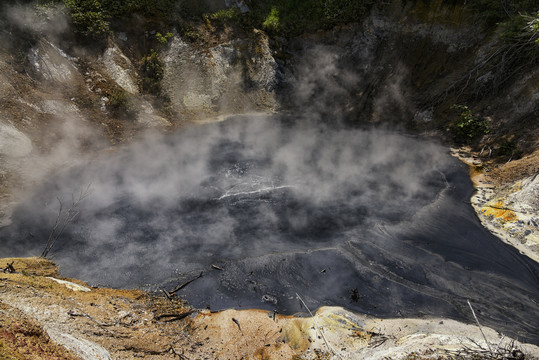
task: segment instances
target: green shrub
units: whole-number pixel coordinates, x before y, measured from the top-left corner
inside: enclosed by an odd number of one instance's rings
[[[374,3],[373,0],[267,0],[261,1],[257,0],[244,0],[250,11],[243,16],[249,17],[248,21],[243,20],[252,26],[265,29],[269,31],[278,33],[282,35],[295,36],[308,31],[314,31],[318,29],[325,29],[330,28],[336,25],[359,21],[363,18]]]
[[[177,26],[179,33],[180,33],[182,38],[187,40],[191,42],[195,42],[201,39],[202,39],[202,35],[192,26],[190,24],[186,24],[182,22]]]
[[[514,158],[512,159],[520,158],[522,155],[522,150],[519,149],[515,140],[510,141],[508,140],[504,140],[499,146],[498,151],[499,155]]]
[[[535,43],[535,44],[539,45],[539,11],[537,11],[537,13],[532,16],[521,15],[526,21],[526,26],[524,27],[525,31],[526,34],[530,35],[530,37]]]
[[[507,42],[512,43],[518,42],[525,43],[532,43],[539,44],[539,12],[534,15],[520,14],[513,17],[509,20],[501,24],[501,38]]]
[[[131,117],[137,114],[136,108],[129,94],[123,89],[118,87],[119,88],[114,89],[112,93],[109,97],[109,101],[108,106],[112,114],[119,117]]]
[[[164,73],[164,66],[160,58],[158,53],[153,48],[147,55],[142,58],[141,63],[141,72],[143,76],[142,85],[144,91],[150,93],[154,94],[159,95],[161,91],[161,81],[163,77]]]
[[[231,8],[227,9],[225,9],[219,10],[207,16],[212,20],[219,21],[223,22],[236,20],[238,13],[235,9]]]
[[[451,108],[460,112],[456,120],[452,123],[451,128],[455,140],[459,143],[468,143],[477,138],[490,132],[489,128],[485,121],[477,119],[472,113],[468,106],[462,105],[453,105]]]
[[[96,40],[105,38],[110,33],[109,23],[110,17],[105,10],[99,0],[64,0],[64,4],[69,11],[77,33],[81,34],[85,37],[89,37]]]
[[[476,0],[465,3],[467,4],[465,5],[473,10],[484,19],[485,23],[489,26],[493,26],[497,24],[508,20],[515,16],[517,16],[521,13],[527,13],[536,12],[539,10],[538,5],[536,0],[518,0],[510,1],[488,0]]]
[[[280,20],[279,11],[277,7],[272,7],[270,12],[263,22],[262,25],[264,29],[270,31],[277,32],[279,31],[281,27]]]
[[[156,38],[159,44],[163,44],[161,45],[167,44],[168,40],[169,39],[174,35],[168,31],[165,35],[163,35],[159,32],[156,33]]]

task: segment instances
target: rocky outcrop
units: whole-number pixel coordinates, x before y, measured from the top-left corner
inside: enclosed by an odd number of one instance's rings
[[[251,112],[273,112],[279,109],[275,94],[279,73],[278,65],[272,55],[266,35],[261,32],[256,31],[251,38],[237,39],[208,48],[200,49],[186,42],[179,36],[175,36],[163,56],[165,71],[163,81],[163,87],[165,92],[170,98],[175,109],[184,116],[194,120],[226,114],[239,114]]]
[[[139,91],[137,83],[138,79],[138,74],[131,61],[120,49],[115,43],[111,42],[110,46],[105,50],[98,60],[98,62],[102,64],[104,72],[119,86],[126,91],[132,94],[139,94]]]
[[[73,61],[74,59],[68,55],[54,44],[43,37],[38,43],[38,45],[32,48],[28,55],[28,59],[33,66],[36,73],[41,75],[46,80],[55,82],[59,85],[68,86],[74,82],[76,77],[80,75]]]
[[[535,169],[535,174],[515,181],[504,183],[495,187],[480,183],[476,186],[477,192],[472,198],[472,203],[483,225],[503,240],[537,262],[539,261],[539,168],[535,160],[531,163]],[[524,162],[539,157],[537,152],[519,161]],[[508,171],[513,164],[507,163],[500,170]]]

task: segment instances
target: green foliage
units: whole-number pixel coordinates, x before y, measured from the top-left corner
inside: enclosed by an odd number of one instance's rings
[[[460,112],[457,118],[453,123],[451,127],[452,132],[455,139],[458,143],[468,143],[477,138],[490,132],[489,128],[485,121],[477,119],[472,113],[468,106],[462,105],[452,105],[452,109]]]
[[[98,39],[106,37],[110,32],[110,21],[129,16],[133,14],[138,14],[147,17],[157,17],[165,19],[174,13],[175,6],[175,0],[61,0],[69,11],[77,32],[83,36]],[[55,0],[47,0],[50,2]]]
[[[182,38],[187,40],[193,42],[200,40],[202,36],[194,27],[189,24],[185,24],[184,22],[181,22],[177,27],[180,34],[181,34]]]
[[[508,45],[518,49],[518,58],[528,58],[533,62],[535,57],[539,56],[539,12],[532,16],[525,14],[520,14],[501,24],[501,39]]]
[[[522,15],[526,20],[527,22],[525,28],[525,32],[529,34],[535,43],[539,45],[539,11],[533,16],[528,16]]]
[[[107,13],[99,0],[64,0],[64,4],[69,11],[73,22],[76,28],[76,31],[86,37],[90,37],[94,39],[101,39],[107,36],[110,33],[109,24],[110,17]]]
[[[505,40],[511,42],[522,40],[529,42],[531,41],[539,43],[539,10],[535,15],[519,14],[513,17],[509,20],[501,24],[502,28],[502,32],[501,37]]]
[[[227,9],[222,9],[215,12],[206,16],[211,20],[224,22],[229,21],[233,21],[237,19],[238,13],[235,9],[231,8]]]
[[[163,35],[159,32],[156,33],[156,38],[158,42],[158,43],[163,44],[163,45],[167,43],[169,38],[170,38],[174,35],[172,33],[168,32],[164,35]]]
[[[538,33],[539,31],[539,10],[535,15],[535,16],[530,17],[528,24],[527,23],[529,32]]]
[[[63,2],[69,10],[78,32],[83,35],[103,39],[109,32],[110,21],[136,14],[146,17],[177,22],[181,19],[199,20],[204,17],[210,21],[225,22],[235,22],[239,24],[264,29],[282,35],[295,36],[307,31],[330,28],[336,25],[360,21],[376,2],[372,0],[243,0],[249,10],[246,14],[233,8],[223,9],[215,11],[215,3],[211,1],[177,0],[40,0],[40,5],[55,2]],[[494,25],[508,20],[521,14],[534,14],[539,11],[537,0],[521,0],[509,1],[487,0],[464,1],[465,6],[480,15],[488,25]],[[462,1],[460,0],[442,0],[448,5]],[[537,29],[538,21],[530,25],[530,29]],[[431,0],[423,0],[428,4]]]
[[[279,31],[281,27],[280,20],[279,11],[277,7],[272,7],[270,12],[262,24],[263,28],[270,31],[277,32]]]
[[[103,7],[112,18],[119,18],[131,15],[132,14],[137,14],[149,17],[166,17],[173,11],[175,2],[174,0],[100,0]]]
[[[142,58],[141,72],[143,76],[142,85],[144,91],[150,93],[158,95],[161,91],[160,84],[164,74],[164,66],[160,58],[158,53],[153,48],[147,55]]]
[[[360,21],[367,13],[370,8],[375,2],[371,0],[265,0],[261,1],[253,0],[245,0],[246,5],[250,8],[250,12],[245,15],[250,17],[250,24],[255,27],[261,27],[269,31],[283,35],[294,36],[298,35],[307,31],[314,31],[318,29],[327,29],[337,25]]]
[[[509,19],[522,13],[527,13],[536,12],[539,10],[537,0],[518,0],[510,1],[488,0],[473,0],[465,5],[470,8],[480,15],[488,26],[492,26]]]
[[[502,27],[502,31],[501,35],[502,39],[512,41],[512,40],[521,36],[526,32],[526,28],[527,22],[525,17],[521,15],[518,15],[505,22],[501,25]]]
[[[501,156],[502,155],[511,156],[513,153],[516,147],[516,145],[514,142],[505,140],[507,141],[502,142],[499,147],[499,150],[498,150]]]
[[[114,89],[112,93],[109,98],[108,106],[111,111],[115,116],[124,117],[130,117],[136,115],[136,109],[130,96],[126,91],[119,87]]]
[[[211,10],[204,1],[192,0],[176,0],[175,3],[175,9],[174,9],[181,18],[189,20],[199,20],[206,14],[211,13]]]
[[[522,152],[517,146],[517,142],[513,140],[514,141],[505,140],[499,145],[498,152],[500,155],[515,158],[519,158],[522,156]]]

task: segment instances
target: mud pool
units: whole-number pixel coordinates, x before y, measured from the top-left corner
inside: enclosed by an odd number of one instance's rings
[[[468,201],[473,191],[465,166],[449,156],[446,148],[424,140],[380,130],[363,130],[289,123],[272,117],[239,117],[224,122],[196,126],[172,135],[150,135],[136,144],[65,169],[43,184],[16,209],[11,226],[0,229],[0,253],[4,256],[40,255],[58,213],[58,196],[67,210],[73,197],[90,184],[91,194],[80,204],[78,216],[67,227],[50,254],[64,276],[75,277],[96,285],[168,290],[204,274],[177,293],[195,306],[212,308],[261,308],[290,314],[304,311],[295,295],[299,294],[312,310],[323,305],[340,305],[357,312],[390,317],[438,316],[473,322],[466,300],[470,300],[482,323],[513,337],[539,344],[539,265],[497,239],[482,227]]]

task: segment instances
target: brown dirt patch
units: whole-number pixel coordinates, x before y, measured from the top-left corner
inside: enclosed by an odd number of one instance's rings
[[[74,360],[80,358],[63,347],[52,342],[40,324],[31,319],[19,310],[4,304],[0,302],[0,358],[8,360],[14,359],[30,359],[28,360],[57,359]]]

